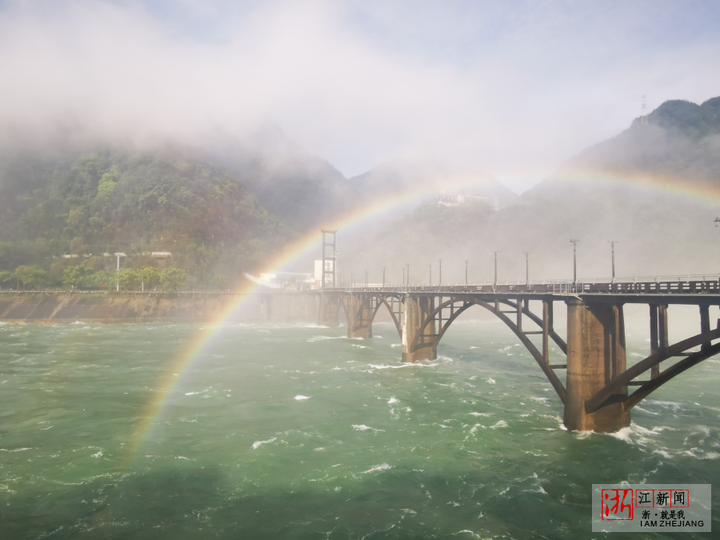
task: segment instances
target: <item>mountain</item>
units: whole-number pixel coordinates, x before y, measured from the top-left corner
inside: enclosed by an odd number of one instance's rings
[[[35,265],[49,272],[44,282],[58,286],[66,269],[78,264],[96,271],[108,271],[117,262],[106,254],[124,252],[130,257],[123,263],[132,266],[175,266],[187,272],[190,287],[229,287],[245,271],[259,269],[287,243],[354,207],[359,197],[342,174],[326,161],[308,153],[271,125],[240,140],[215,133],[200,144],[158,141],[139,149],[118,141],[94,141],[81,137],[35,141],[27,136],[19,143],[0,146],[0,272],[6,285],[12,282],[8,276],[20,265]],[[173,257],[161,262],[144,254],[169,251]]]
[[[362,275],[365,269],[377,277],[384,266],[391,282],[400,284],[405,266],[410,264],[412,283],[429,283],[431,271],[436,282],[442,258],[444,282],[464,282],[466,259],[471,282],[493,282],[495,250],[497,251],[499,281],[525,281],[525,253],[529,253],[530,279],[570,279],[572,275],[572,239],[577,239],[578,276],[587,279],[611,277],[611,241],[616,242],[617,276],[686,276],[691,273],[720,273],[720,237],[713,225],[720,199],[720,98],[713,98],[700,105],[676,100],[664,103],[645,118],[635,119],[625,131],[575,155],[550,176],[510,204],[498,209],[477,202],[448,207],[429,200],[411,214],[399,217],[368,241],[361,255],[345,262],[344,274]]]
[[[685,275],[720,272],[720,237],[713,226],[720,198],[720,97],[699,105],[677,100],[664,103],[645,118],[635,119],[626,130],[575,155],[542,182],[518,198],[488,175],[434,163],[389,162],[348,180],[328,162],[306,152],[276,128],[269,126],[241,140],[219,134],[193,146],[167,142],[142,149],[109,143],[4,145],[0,150],[0,284],[20,265],[35,265],[47,271],[46,283],[58,285],[71,265],[97,271],[111,270],[116,261],[104,253],[127,252],[126,267],[175,266],[188,272],[188,287],[230,287],[242,271],[259,269],[288,243],[331,222],[347,223],[339,235],[339,268],[344,284],[368,271],[369,282],[378,283],[385,267],[387,283],[401,283],[409,265],[411,283],[437,282],[441,263],[444,282],[464,283],[466,267],[471,282],[492,282],[496,254],[500,281],[524,282],[527,255],[532,279],[569,279],[572,275],[571,239],[578,239],[578,272],[580,279],[607,278],[610,273],[610,240],[615,241],[618,276]],[[173,254],[161,262],[145,254],[160,251]],[[373,218],[353,223],[346,218],[371,212]]]
[[[349,183],[367,203],[391,197],[426,200],[431,199],[442,193],[449,194],[460,194],[485,198],[494,206],[503,207],[518,200],[518,196],[489,175],[481,172],[463,170],[446,164],[398,161],[383,164],[361,175],[350,178]]]
[[[672,100],[664,103],[646,117],[635,119],[630,127],[617,136],[588,148],[567,162],[553,175],[532,189],[530,193],[544,192],[555,181],[568,181],[576,185],[589,176],[587,172],[622,174],[639,174],[681,182],[685,180],[715,185],[720,184],[720,97],[708,100],[701,105],[679,100]]]
[[[123,252],[141,258],[137,262],[150,263],[140,257],[143,252],[171,252],[173,263],[187,270],[197,283],[207,285],[215,274],[231,272],[234,267],[250,267],[261,262],[285,235],[283,224],[260,205],[242,184],[226,172],[205,162],[189,159],[175,152],[142,153],[107,149],[83,153],[43,153],[27,150],[3,155],[0,160],[0,270],[11,270],[19,265],[33,263],[49,269],[51,281],[57,281],[67,265],[61,254],[82,255],[85,263],[99,269],[115,262],[114,258],[103,257],[103,253]]]
[[[226,170],[229,174],[242,179],[243,185],[254,195],[261,205],[293,229],[303,231],[318,228],[324,223],[350,210],[357,204],[358,194],[343,175],[329,162],[307,152],[275,126],[267,125],[240,140],[220,133],[206,141],[200,154],[202,158]]]

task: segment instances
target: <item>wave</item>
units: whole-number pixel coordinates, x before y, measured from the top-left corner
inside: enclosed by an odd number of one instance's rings
[[[385,463],[378,465],[374,466],[367,470],[359,474],[367,474],[380,471],[393,469],[391,468],[393,467],[386,463]]]
[[[267,440],[261,441],[255,441],[252,446],[253,450],[254,450],[260,447],[261,445],[268,444],[272,443],[278,439],[274,437],[272,438]]]

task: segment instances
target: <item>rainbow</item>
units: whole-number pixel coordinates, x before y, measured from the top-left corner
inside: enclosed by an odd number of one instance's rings
[[[240,310],[247,299],[247,295],[260,286],[246,280],[238,290],[238,300],[219,313],[215,320],[205,325],[192,336],[184,352],[171,364],[170,368],[157,384],[152,397],[147,404],[126,448],[127,457],[132,461],[137,455],[153,426],[162,415],[164,406],[190,366],[200,358],[213,342],[215,337],[222,331],[224,322],[230,319]],[[656,190],[714,202],[720,204],[720,190],[705,182],[657,175],[625,173],[602,174],[595,171],[567,168],[554,175],[552,180],[561,184],[568,182],[577,183],[577,179],[582,178],[582,183],[647,187]],[[429,186],[420,190],[407,190],[361,208],[325,225],[324,229],[341,230],[362,222],[395,207],[437,193],[437,186]],[[320,238],[319,227],[288,246],[265,266],[269,269],[282,269],[296,259],[307,254],[310,250],[319,249]],[[468,185],[470,176],[462,176],[442,185],[447,189],[459,189]]]

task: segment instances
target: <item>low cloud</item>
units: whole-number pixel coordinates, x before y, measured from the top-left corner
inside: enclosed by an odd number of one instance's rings
[[[350,177],[394,157],[430,156],[489,172],[519,191],[553,171],[564,159],[588,145],[623,130],[640,111],[640,95],[646,93],[653,108],[666,99],[681,98],[701,101],[720,93],[720,73],[712,68],[720,52],[720,39],[710,27],[720,12],[713,2],[695,2],[695,10],[677,2],[605,3],[601,4],[474,2],[429,3],[303,2],[140,2],[80,1],[8,2],[0,8],[0,122],[4,136],[14,140],[22,133],[34,138],[62,133],[95,138],[121,138],[135,144],[171,137],[198,144],[217,131],[238,138],[269,122],[276,125],[310,151],[324,157]]]

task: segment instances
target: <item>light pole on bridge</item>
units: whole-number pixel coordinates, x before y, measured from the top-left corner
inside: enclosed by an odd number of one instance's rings
[[[469,285],[468,284],[468,260],[465,260],[465,286]]]
[[[526,260],[526,286],[530,285],[529,284],[529,256],[530,252],[524,252]]]
[[[570,239],[570,243],[574,244],[573,245],[573,284],[576,284],[577,280],[576,265],[576,245],[579,240],[577,239]]]
[[[428,265],[429,271],[429,286],[433,285],[432,284],[432,264],[430,264]]]
[[[386,271],[386,267],[383,267],[382,270],[382,286],[384,289],[386,281],[385,278]]]
[[[612,281],[614,284],[615,280],[615,260],[614,245],[618,242],[614,240],[612,240],[607,242],[611,244],[611,261],[612,263],[611,270]]]
[[[442,284],[442,259],[439,259],[439,281],[438,285],[441,286]]]
[[[369,271],[365,270],[365,288],[367,288],[369,284],[368,277],[368,272]]]
[[[494,286],[497,286],[497,257],[498,251],[493,251],[494,255]]]

